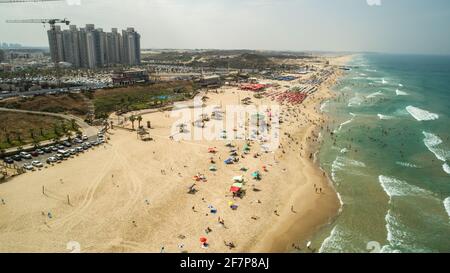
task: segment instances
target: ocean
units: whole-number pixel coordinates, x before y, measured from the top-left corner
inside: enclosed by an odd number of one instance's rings
[[[318,158],[321,166],[332,179],[343,205],[340,214],[332,224],[317,234],[313,240],[313,245],[317,247],[317,251],[326,253],[369,252],[450,252],[450,56],[389,55],[381,54],[365,54],[356,56],[349,65],[353,68],[345,74],[334,88],[337,98],[324,102],[321,109],[331,119],[328,130],[324,130]]]

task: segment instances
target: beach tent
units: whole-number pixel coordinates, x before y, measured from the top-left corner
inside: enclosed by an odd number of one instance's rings
[[[216,165],[211,165],[209,168],[210,171],[217,171],[217,169]]]
[[[256,171],[252,173],[252,177],[257,180],[260,180],[261,179],[261,175],[259,171]]]
[[[235,176],[234,178],[233,176],[233,181],[241,182],[245,181],[244,180],[243,176]]]
[[[234,160],[232,158],[228,158],[228,159],[224,161],[225,164],[230,165],[234,163]]]
[[[235,183],[231,186],[230,191],[231,192],[236,193],[240,191],[242,189],[243,185],[242,183]]]

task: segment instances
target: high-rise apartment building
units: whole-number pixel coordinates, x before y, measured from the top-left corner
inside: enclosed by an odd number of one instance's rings
[[[70,63],[75,67],[93,68],[104,67],[119,64],[134,66],[141,64],[140,47],[140,34],[135,31],[134,28],[128,28],[120,34],[117,28],[113,28],[112,32],[106,33],[101,28],[97,28],[92,24],[87,24],[85,28],[81,28],[78,30],[76,26],[72,26],[67,30],[62,31],[60,26],[56,26],[54,30],[49,30],[48,33],[50,52],[53,61],[62,62],[62,61]]]

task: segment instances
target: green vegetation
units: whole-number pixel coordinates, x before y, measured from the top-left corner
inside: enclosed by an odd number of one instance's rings
[[[82,117],[88,114],[89,110],[89,107],[83,98],[82,94],[67,94],[65,95],[60,95],[38,96],[31,98],[17,98],[5,100],[0,102],[0,107],[15,109],[25,110],[46,112],[57,113],[67,113]]]
[[[74,120],[70,121],[61,118],[20,113],[1,112],[0,115],[0,149],[5,149],[22,146],[29,144],[37,144],[43,141],[59,139],[63,137],[68,137],[74,132],[78,132],[79,128]]]
[[[95,92],[93,100],[94,101],[96,118],[104,118],[113,112],[126,112],[159,107],[172,103],[172,102],[184,100],[192,97],[195,93],[195,87],[192,82],[180,81],[163,83],[151,85],[140,85],[128,87],[112,89],[99,90]]]

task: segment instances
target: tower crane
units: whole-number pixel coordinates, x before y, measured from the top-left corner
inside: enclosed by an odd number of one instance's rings
[[[57,83],[58,87],[60,84],[59,62],[62,61],[60,55],[58,51],[58,47],[56,29],[56,24],[61,24],[70,25],[70,21],[66,19],[25,19],[23,20],[7,20],[6,23],[32,23],[49,24],[51,32],[49,33],[54,36],[50,38],[50,42],[53,42],[52,46],[54,51],[55,51],[52,57],[55,64]]]
[[[3,3],[20,3],[37,2],[48,2],[61,1],[63,0],[0,0],[0,4]]]

